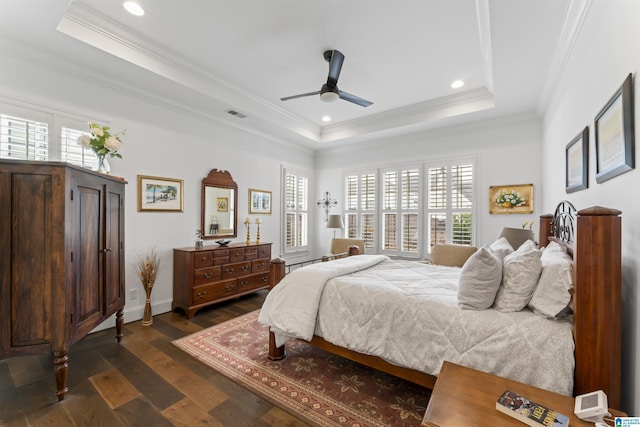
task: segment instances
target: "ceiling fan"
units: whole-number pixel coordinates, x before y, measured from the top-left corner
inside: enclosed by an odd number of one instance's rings
[[[316,95],[320,94],[320,99],[325,102],[334,102],[339,98],[356,104],[365,107],[372,105],[372,102],[338,89],[337,83],[345,56],[337,50],[328,50],[323,53],[324,58],[329,64],[329,71],[327,81],[319,91],[310,92],[281,98],[281,102],[297,98]]]

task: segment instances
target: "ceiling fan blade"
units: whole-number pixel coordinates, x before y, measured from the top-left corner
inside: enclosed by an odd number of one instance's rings
[[[341,71],[341,68],[345,58],[343,54],[337,50],[333,50],[332,53],[329,67],[329,71],[327,80],[327,84],[331,87],[337,86],[337,82]]]
[[[344,100],[354,103],[363,107],[367,107],[373,104],[372,102],[356,96],[343,91],[339,91],[339,97]]]
[[[313,91],[315,92],[310,92],[302,94],[295,95],[281,98],[280,97],[281,101],[286,101],[292,99],[316,95],[320,94],[320,91]]]

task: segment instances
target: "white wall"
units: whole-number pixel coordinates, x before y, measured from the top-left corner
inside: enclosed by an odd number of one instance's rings
[[[136,257],[154,245],[161,253],[161,266],[152,294],[153,310],[155,314],[171,310],[173,273],[173,259],[172,248],[194,245],[196,230],[200,228],[201,182],[213,168],[229,170],[238,185],[238,237],[233,241],[244,242],[246,234],[242,221],[248,214],[248,188],[254,188],[273,191],[272,215],[262,215],[261,242],[273,242],[272,256],[280,256],[280,176],[282,163],[313,170],[313,157],[311,152],[281,145],[229,126],[146,102],[142,99],[30,65],[13,58],[1,57],[0,86],[1,102],[17,100],[81,116],[88,120],[106,120],[115,133],[127,129],[123,140],[122,159],[111,159],[111,173],[127,179],[125,219],[126,295],[125,322],[141,319],[144,303],[144,290],[136,275],[135,266]],[[137,212],[137,175],[158,176],[184,180],[184,212]],[[128,292],[136,288],[138,297],[130,300]],[[116,324],[112,319],[99,327],[104,328]],[[256,229],[253,224],[251,240],[255,240]],[[215,244],[209,240],[204,244]]]
[[[600,184],[595,182],[595,140],[593,119],[622,83],[628,73],[637,73],[640,66],[640,2],[629,0],[594,0],[576,42],[562,78],[559,82],[544,119],[543,166],[543,208],[550,211],[558,200],[567,199],[580,209],[596,205],[622,210],[623,313],[622,409],[631,414],[640,415],[640,378],[637,369],[639,338],[639,324],[638,309],[640,305],[638,264],[640,259],[640,203],[638,197],[640,185],[640,172],[638,168]],[[589,167],[589,189],[566,195],[564,187],[565,146],[588,124],[590,128]],[[640,124],[639,101],[636,81],[634,92],[636,135]]]
[[[548,213],[540,209],[540,195],[541,174],[540,161],[542,136],[541,121],[532,115],[519,115],[499,120],[481,122],[387,139],[382,139],[335,150],[320,153],[316,160],[317,195],[328,190],[340,203],[331,213],[344,212],[342,172],[352,168],[422,162],[458,157],[477,156],[479,160],[477,177],[479,226],[476,236],[476,244],[481,245],[492,242],[503,226],[520,227],[523,221],[534,221],[534,229],[537,233],[538,218],[541,213]],[[497,185],[526,184],[534,184],[534,210],[533,214],[497,215],[489,214],[489,186]],[[325,229],[323,221],[319,217],[317,227],[317,251],[327,254],[333,230]]]

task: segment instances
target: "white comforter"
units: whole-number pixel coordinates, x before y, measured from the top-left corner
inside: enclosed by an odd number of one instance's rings
[[[392,363],[434,375],[438,374],[443,361],[447,360],[546,389],[568,395],[572,394],[574,362],[571,321],[548,320],[526,309],[515,313],[502,313],[494,310],[474,311],[460,309],[457,304],[457,286],[460,269],[434,266],[412,261],[393,261],[381,256],[357,256],[306,267],[293,272],[271,291],[263,306],[259,320],[276,331],[279,345],[290,337],[309,339],[314,332],[332,343],[364,353],[379,356]]]

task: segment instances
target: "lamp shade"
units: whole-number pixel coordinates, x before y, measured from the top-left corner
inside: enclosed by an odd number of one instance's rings
[[[328,220],[326,226],[326,228],[343,229],[344,225],[343,220],[341,215],[329,215]]]
[[[528,229],[519,228],[511,227],[503,227],[499,234],[497,238],[505,237],[505,238],[516,251],[525,241],[530,240],[535,242],[534,238],[534,234],[532,230]]]

